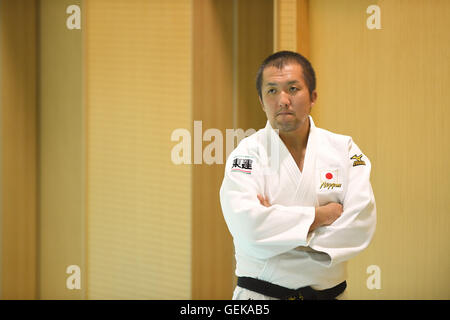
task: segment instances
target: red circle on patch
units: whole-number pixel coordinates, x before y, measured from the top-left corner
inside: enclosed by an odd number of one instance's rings
[[[333,177],[334,176],[330,173],[327,173],[325,177],[328,179],[332,179]]]

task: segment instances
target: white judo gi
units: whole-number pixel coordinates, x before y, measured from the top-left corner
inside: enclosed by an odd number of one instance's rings
[[[375,231],[376,219],[376,205],[370,181],[371,163],[349,136],[335,134],[315,126],[310,115],[310,129],[302,173],[289,151],[268,122],[265,128],[242,140],[227,160],[224,178],[220,191],[220,199],[224,217],[234,242],[236,263],[236,275],[255,278],[293,289],[309,286],[319,291],[330,288],[346,280],[346,262],[368,246]],[[329,226],[323,226],[307,233],[315,217],[315,207],[324,205],[330,202],[336,202],[343,205],[343,214]],[[264,207],[257,198],[257,194],[264,195],[272,206]]]

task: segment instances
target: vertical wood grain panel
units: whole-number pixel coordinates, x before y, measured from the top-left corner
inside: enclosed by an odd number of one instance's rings
[[[265,125],[265,115],[259,104],[255,86],[256,73],[261,61],[273,51],[273,0],[226,1],[222,0],[196,0],[194,4],[194,115],[194,119],[202,121],[204,131],[209,128],[216,128],[220,130],[224,138],[223,162],[226,160],[225,143],[226,129],[239,128],[246,130],[250,128],[259,129]],[[233,251],[232,239],[226,226],[220,206],[219,191],[223,176],[224,164],[205,165],[194,165],[193,174],[193,299],[230,299],[235,285]]]
[[[39,109],[39,255],[39,299],[81,299],[85,297],[84,279],[86,272],[84,259],[85,249],[85,221],[84,201],[85,197],[84,178],[84,117],[82,95],[82,30],[66,28],[66,20],[69,16],[65,9],[71,5],[82,7],[82,0],[40,0],[39,5],[39,97],[38,101]],[[65,282],[70,275],[65,272],[69,265],[76,265],[80,267],[82,284],[81,289],[68,289]]]
[[[2,165],[1,169],[2,185],[1,207],[2,215],[1,231],[2,241],[1,259],[2,265],[2,299],[36,299],[36,269],[37,263],[36,230],[37,221],[36,174],[36,114],[36,1],[31,1],[21,0],[17,1],[0,1],[1,58],[1,111]]]
[[[310,55],[310,41],[309,34],[310,30],[309,25],[309,0],[297,0],[297,12],[296,16],[297,32],[297,51],[304,56],[309,59]]]
[[[246,130],[250,128],[257,130],[264,127],[267,120],[259,102],[255,86],[256,74],[261,63],[266,57],[273,53],[273,0],[246,0],[244,1],[238,1],[238,49],[237,47],[238,55],[237,68],[238,72],[237,81],[237,89],[238,103],[236,112],[237,114],[237,127]]]
[[[194,0],[193,49],[193,119],[202,122],[203,132],[209,128],[216,128],[225,133],[225,128],[232,128],[232,112],[233,50],[232,46],[233,14],[232,1],[224,0]],[[219,199],[219,190],[223,176],[224,164],[198,164],[193,166],[192,246],[192,299],[231,299],[233,287],[233,265],[232,261],[233,247],[231,238],[222,215]]]

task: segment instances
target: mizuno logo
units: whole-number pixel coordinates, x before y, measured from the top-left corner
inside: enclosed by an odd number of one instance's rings
[[[356,160],[353,163],[353,167],[355,166],[362,165],[366,165],[365,161],[362,160],[363,155],[362,154],[358,156],[356,154],[349,159],[351,160]]]

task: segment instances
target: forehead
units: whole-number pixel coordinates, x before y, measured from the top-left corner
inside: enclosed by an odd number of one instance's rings
[[[297,81],[304,85],[303,70],[300,64],[294,62],[292,63],[287,63],[280,68],[273,66],[269,66],[264,69],[263,74],[263,85],[268,85],[266,84],[272,83],[281,84],[294,81]]]

